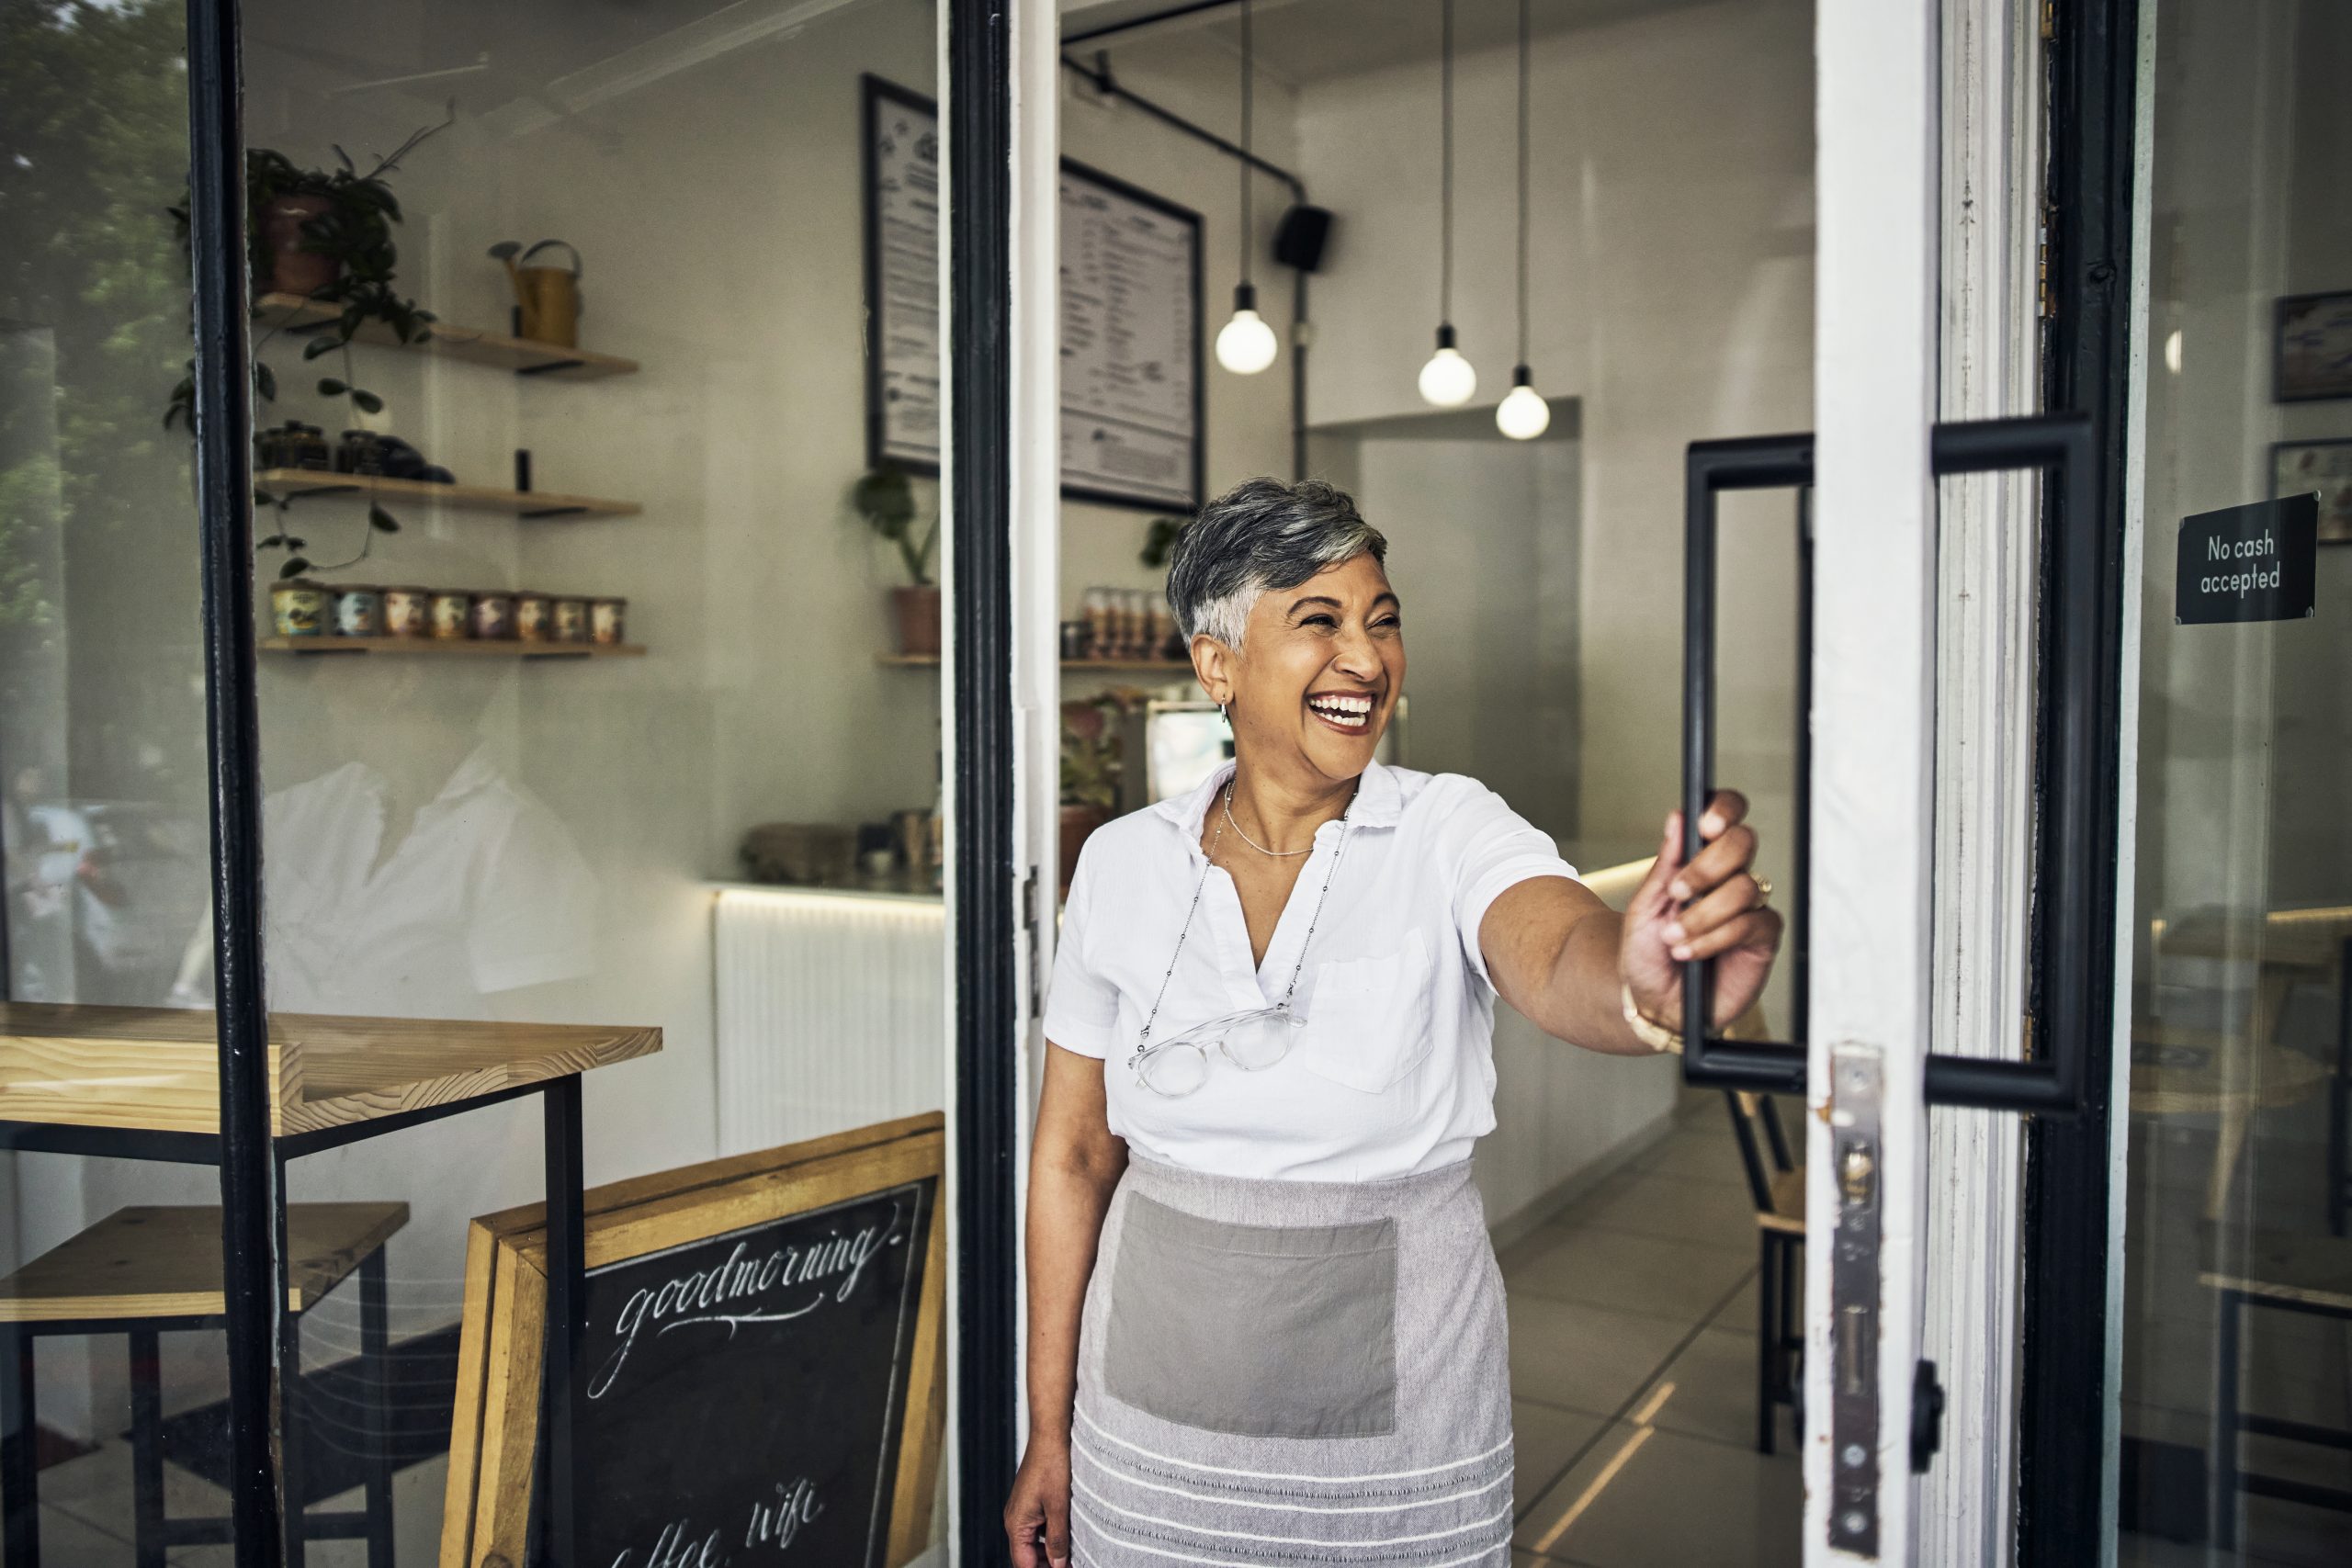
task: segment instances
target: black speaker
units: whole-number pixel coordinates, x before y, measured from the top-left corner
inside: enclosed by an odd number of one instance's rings
[[[1296,204],[1287,209],[1281,220],[1273,240],[1273,253],[1279,263],[1309,275],[1318,270],[1334,218],[1329,209],[1307,204]]]

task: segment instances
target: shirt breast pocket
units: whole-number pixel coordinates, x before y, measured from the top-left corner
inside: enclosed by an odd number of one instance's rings
[[[1431,956],[1426,936],[1416,930],[1394,952],[1367,958],[1328,962],[1316,967],[1316,984],[1294,1055],[1308,1072],[1362,1093],[1385,1093],[1428,1058],[1431,1049]]]

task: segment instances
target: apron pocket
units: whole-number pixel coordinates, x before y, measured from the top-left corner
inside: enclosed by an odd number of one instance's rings
[[[1337,1438],[1387,1435],[1395,1430],[1396,1227],[1393,1219],[1331,1226],[1271,1227],[1216,1222],[1136,1195],[1126,1206],[1114,1271],[1103,1351],[1105,1387],[1110,1395],[1159,1418],[1193,1427],[1250,1437]]]

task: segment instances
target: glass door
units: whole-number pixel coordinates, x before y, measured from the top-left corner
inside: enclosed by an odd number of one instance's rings
[[[2127,481],[2136,506],[2138,650],[2126,690],[2136,692],[2136,823],[2121,864],[2117,1014],[2128,1017],[2128,1060],[2116,1064],[2112,1204],[2120,1213],[2116,1498],[2109,1560],[2129,1564],[2343,1563],[2352,1553],[2352,1242],[2347,1234],[2347,1091],[2352,1091],[2352,836],[2340,804],[2352,756],[2352,220],[2330,190],[2352,151],[2352,111],[2340,85],[2352,62],[2352,17],[2335,4],[2171,0],[2141,18],[2137,294]]]

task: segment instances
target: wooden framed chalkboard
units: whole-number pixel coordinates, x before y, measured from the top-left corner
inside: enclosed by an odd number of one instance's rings
[[[586,1194],[587,1294],[579,1355],[575,1425],[579,1547],[600,1568],[668,1568],[723,1562],[752,1568],[764,1560],[899,1568],[928,1543],[943,1427],[944,1227],[936,1215],[944,1146],[943,1118],[934,1113],[596,1189]],[[441,1559],[443,1568],[521,1568],[531,1560],[546,1292],[544,1210],[537,1204],[478,1219],[471,1229]]]

